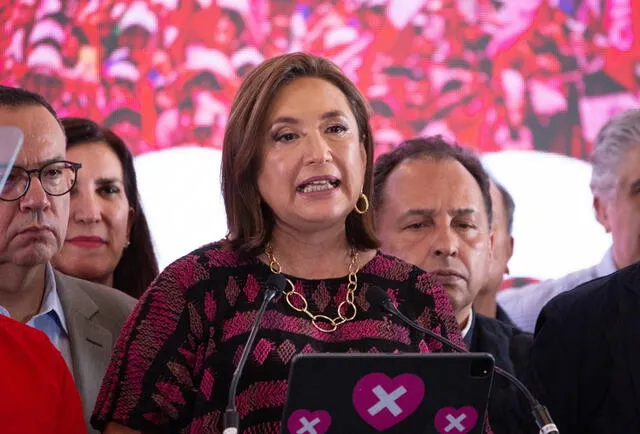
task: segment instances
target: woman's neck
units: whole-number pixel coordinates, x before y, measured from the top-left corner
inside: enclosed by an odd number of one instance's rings
[[[99,277],[98,277],[92,281],[95,283],[97,283],[105,286],[112,287],[114,286],[114,277],[113,273],[109,273],[109,274]]]
[[[288,274],[307,279],[322,279],[340,277],[347,275],[351,258],[351,247],[347,240],[345,230],[330,230],[308,234],[287,228],[275,227],[270,243],[273,255],[282,268],[282,272]],[[265,262],[269,262],[266,255],[262,255]],[[357,266],[361,265],[363,261],[359,260]]]

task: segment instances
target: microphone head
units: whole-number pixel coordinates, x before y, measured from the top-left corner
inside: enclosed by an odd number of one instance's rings
[[[273,291],[273,297],[280,295],[285,291],[287,285],[287,281],[285,277],[281,274],[274,274],[272,273],[267,279],[265,283],[266,289],[268,291]]]
[[[387,306],[393,305],[391,298],[383,289],[377,286],[370,286],[367,290],[365,296],[366,300],[372,305],[387,310]]]

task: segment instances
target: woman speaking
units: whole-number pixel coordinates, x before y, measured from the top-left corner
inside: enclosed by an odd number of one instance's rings
[[[275,272],[286,277],[286,293],[269,305],[238,387],[237,402],[242,433],[279,433],[290,364],[294,354],[312,352],[429,352],[440,351],[440,344],[412,331],[366,301],[366,291],[373,286],[384,288],[402,311],[423,325],[462,345],[453,312],[445,292],[425,272],[394,257],[379,253],[372,229],[369,201],[372,184],[373,143],[367,103],[354,85],[331,61],[299,52],[267,60],[250,73],[236,95],[224,139],[222,162],[222,186],[229,231],[227,238],[198,249],[168,266],[144,294],[119,336],[97,403],[91,424],[108,433],[155,432],[180,433],[220,433],[230,381],[262,299],[261,285]]]

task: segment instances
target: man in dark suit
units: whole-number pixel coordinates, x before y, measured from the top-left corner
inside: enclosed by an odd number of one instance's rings
[[[532,337],[505,323],[474,313],[472,305],[476,294],[486,283],[492,258],[492,235],[491,231],[492,211],[488,177],[478,159],[468,151],[448,143],[438,136],[425,139],[411,140],[400,145],[391,152],[378,158],[374,172],[374,212],[376,232],[383,251],[401,258],[432,273],[446,290],[454,308],[457,320],[467,347],[473,352],[489,352],[494,356],[497,365],[517,376],[522,376],[528,368],[528,355]],[[489,421],[496,434],[537,432],[532,416],[517,390],[502,378],[496,377],[489,404]]]
[[[75,182],[79,165],[66,161],[66,141],[63,129],[53,109],[41,96],[21,89],[0,86],[0,125],[12,125],[21,129],[24,135],[24,142],[4,187],[0,193],[0,315],[8,316],[42,331],[59,351],[70,369],[81,396],[87,426],[91,432],[88,422],[118,334],[136,301],[127,295],[114,289],[73,278],[54,271],[50,261],[63,245],[69,217],[69,194]]]
[[[640,433],[640,263],[636,263],[610,275],[588,282],[551,300],[543,309],[537,322],[535,338],[531,353],[531,366],[536,394],[547,406],[559,429],[562,434],[593,434]]]

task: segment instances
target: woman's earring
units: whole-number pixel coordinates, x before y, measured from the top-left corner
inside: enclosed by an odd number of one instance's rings
[[[365,214],[369,209],[369,203],[368,198],[365,193],[361,193],[360,198],[359,196],[358,200],[355,205],[355,212],[361,215]],[[362,200],[364,204],[362,207],[357,206]]]

